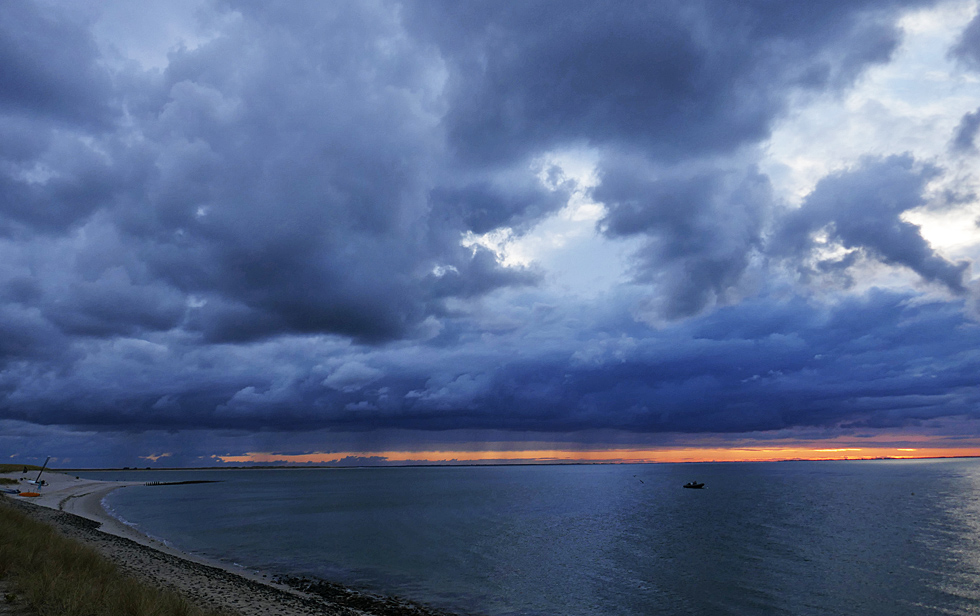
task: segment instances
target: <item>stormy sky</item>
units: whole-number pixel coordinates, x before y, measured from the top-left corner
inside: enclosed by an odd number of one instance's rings
[[[397,452],[508,451],[762,447],[767,443],[889,444],[980,452],[980,307],[973,263],[980,255],[980,20],[976,1],[889,0],[632,2],[358,1],[280,3],[194,0],[140,3],[27,0],[0,3],[0,457],[17,461],[56,456],[64,466],[199,465],[266,456],[372,457]]]

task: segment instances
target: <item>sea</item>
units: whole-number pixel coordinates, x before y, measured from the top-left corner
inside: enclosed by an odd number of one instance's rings
[[[400,597],[459,614],[492,616],[705,615],[827,615],[980,614],[980,459],[613,465],[580,465],[84,472],[86,478],[138,481],[214,480],[219,483],[134,487],[113,491],[104,502],[114,516],[182,550],[273,575],[313,576],[372,593]],[[704,490],[683,489],[688,481],[705,482]]]

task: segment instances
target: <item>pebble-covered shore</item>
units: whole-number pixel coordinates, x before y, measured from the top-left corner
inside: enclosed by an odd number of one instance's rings
[[[101,532],[97,522],[66,512],[38,506],[19,499],[5,498],[5,502],[24,511],[36,519],[52,524],[65,535],[95,548],[126,572],[150,584],[178,591],[200,606],[246,616],[313,616],[449,616],[446,612],[394,598],[371,595],[318,579],[282,577],[271,580],[272,585],[237,575],[232,572],[178,557],[138,543],[129,539]]]

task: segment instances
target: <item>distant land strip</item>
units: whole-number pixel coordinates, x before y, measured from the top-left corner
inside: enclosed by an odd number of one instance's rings
[[[185,480],[181,481],[155,481],[145,482],[144,486],[153,486],[176,485],[193,484],[216,483],[221,481],[219,480]]]
[[[809,462],[851,462],[893,460],[930,460],[975,458],[980,457],[978,453],[957,453],[946,454],[904,455],[877,455],[837,457],[799,457],[747,459],[642,460],[588,460],[516,462],[503,461],[483,462],[479,461],[459,462],[413,462],[407,463],[391,462],[380,464],[339,464],[284,461],[280,463],[223,465],[194,467],[98,468],[51,468],[51,472],[108,472],[137,471],[141,472],[180,471],[256,470],[323,469],[344,470],[374,468],[458,467],[523,466],[549,466],[657,464],[727,464],[750,463]]]

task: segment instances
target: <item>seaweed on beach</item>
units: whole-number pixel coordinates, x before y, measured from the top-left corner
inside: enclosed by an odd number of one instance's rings
[[[319,597],[331,604],[363,611],[376,616],[457,616],[453,613],[437,609],[414,602],[394,597],[376,595],[349,588],[343,585],[314,578],[287,576],[279,576],[275,581],[305,593]]]
[[[180,485],[197,484],[218,483],[222,482],[219,480],[183,480],[179,481],[151,481],[143,483],[146,486],[165,486]]]
[[[34,527],[44,529],[45,536],[91,551],[110,567],[115,569],[117,574],[153,591],[160,591],[178,599],[185,597],[196,604],[183,603],[187,610],[174,612],[162,611],[147,612],[128,609],[75,611],[54,609],[36,610],[42,616],[52,615],[101,616],[124,614],[135,616],[200,616],[219,613],[264,614],[274,613],[280,616],[310,616],[314,615],[351,616],[459,616],[454,613],[395,597],[380,596],[320,579],[287,576],[258,581],[213,566],[160,551],[152,547],[99,531],[100,523],[63,511],[45,508],[29,502],[0,498],[0,513],[6,512]],[[0,517],[0,548],[7,548],[4,531],[17,527],[6,524],[5,518]],[[196,605],[219,610],[208,612],[199,610]],[[3,578],[4,565],[0,562],[0,578]],[[17,596],[23,597],[27,594],[20,589]],[[0,553],[1,562],[7,557]]]

